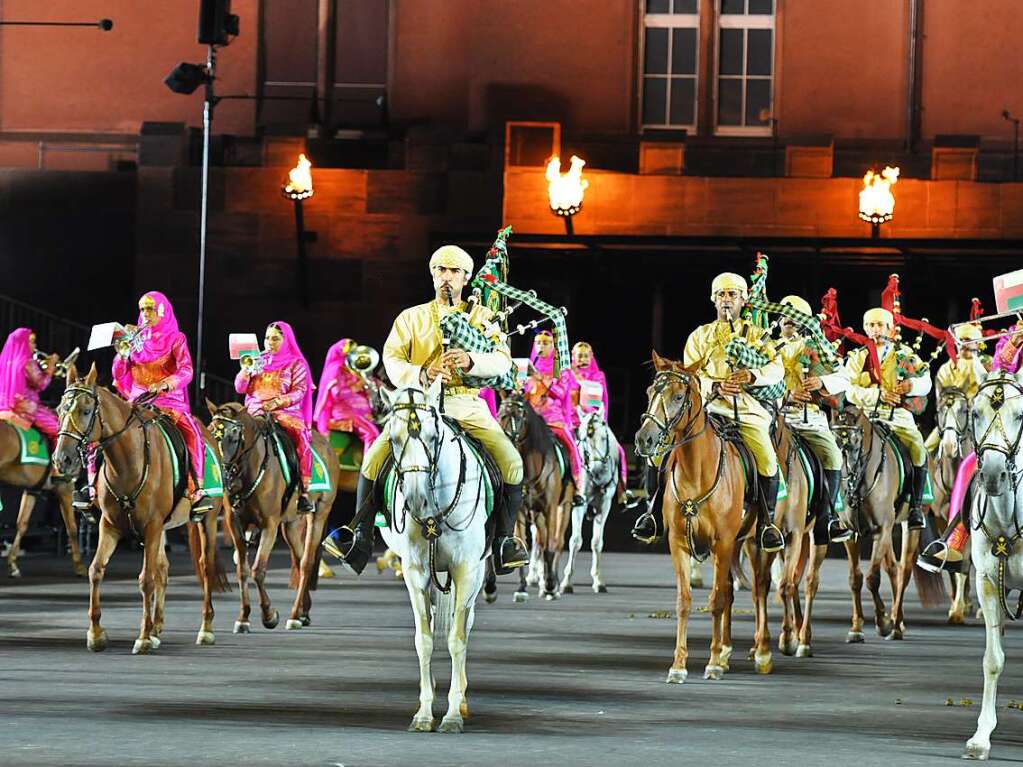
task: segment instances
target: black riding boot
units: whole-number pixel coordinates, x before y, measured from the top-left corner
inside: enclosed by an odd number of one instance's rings
[[[503,487],[504,491],[504,498],[500,513],[495,521],[495,531],[493,547],[494,564],[497,574],[507,574],[518,568],[529,564],[529,555],[523,543],[514,536],[514,527],[522,505],[522,484],[509,484],[505,483]]]
[[[316,508],[309,497],[308,491],[304,490],[300,493],[297,503],[297,514],[310,514],[315,512]]]
[[[85,521],[92,525],[96,525],[98,521],[96,511],[91,494],[91,490],[89,486],[87,470],[83,469],[74,480],[75,485],[72,492],[72,506],[75,510],[79,511]]]
[[[660,478],[658,467],[648,462],[646,468],[644,482],[647,495],[647,508],[637,519],[631,532],[632,536],[641,542],[649,544],[655,540],[659,533],[656,515],[656,503],[659,490]]]
[[[775,475],[771,477],[758,475],[760,489],[762,496],[757,524],[757,539],[762,551],[769,552],[781,551],[784,547],[784,539],[780,531],[773,521],[776,506],[780,480],[780,473],[776,471]]]
[[[839,543],[851,539],[854,533],[843,524],[838,515],[836,509],[842,474],[841,470],[828,470],[823,470],[829,497],[829,502],[823,514],[819,514],[814,528],[814,539],[817,544],[826,541],[833,543]]]
[[[366,478],[360,473],[358,479],[356,497],[356,512],[351,524],[353,539],[347,551],[343,551],[341,539],[344,527],[331,531],[323,542],[323,548],[329,553],[346,563],[356,574],[360,574],[367,564],[373,553],[376,510],[373,497],[374,481]]]
[[[925,515],[924,517],[922,499],[926,483],[927,475],[927,467],[925,465],[921,467],[913,467],[912,483],[912,492],[910,500],[908,518],[907,518],[909,530],[924,529],[926,525]]]

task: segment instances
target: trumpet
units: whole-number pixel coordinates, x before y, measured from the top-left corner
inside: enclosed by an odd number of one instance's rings
[[[367,345],[358,345],[351,349],[345,356],[345,363],[347,368],[359,376],[369,393],[371,406],[374,416],[378,417],[387,411],[388,406],[381,393],[381,384],[373,378],[372,373],[378,366],[380,361],[380,355],[374,348]]]
[[[53,370],[49,372],[49,357],[58,355],[49,355],[44,352],[38,350],[32,353],[33,358],[42,370],[56,376],[61,376],[66,375],[67,369],[77,358],[80,352],[80,348],[76,347],[65,359],[56,363]]]
[[[260,374],[264,369],[266,362],[266,358],[264,354],[245,354],[240,358],[239,363],[243,371],[250,376]]]

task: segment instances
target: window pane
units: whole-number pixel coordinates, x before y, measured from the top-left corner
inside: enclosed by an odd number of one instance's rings
[[[749,0],[749,14],[754,14],[769,15],[773,13],[773,0]]]
[[[756,126],[769,124],[769,118],[771,86],[771,81],[766,79],[749,79],[746,83],[746,125]],[[766,112],[764,120],[760,119],[762,109]]]
[[[698,0],[674,0],[673,11],[676,14],[694,14],[698,13]]]
[[[771,50],[772,30],[750,29],[747,36],[747,75],[770,75],[772,71]]]
[[[745,11],[744,4],[744,0],[721,0],[721,14],[743,14]]]
[[[721,78],[719,82],[718,97],[719,102],[718,109],[718,125],[742,125],[742,79]]]
[[[673,74],[696,74],[696,62],[697,30],[693,28],[677,28],[672,30],[672,65],[671,70]]]
[[[720,36],[720,64],[719,73],[725,75],[743,75],[743,29],[722,29]]]
[[[667,78],[647,77],[644,80],[643,103],[643,123],[649,125],[663,125],[666,121]]]
[[[669,13],[669,8],[670,0],[647,0],[646,7],[646,12],[652,14]]]
[[[668,70],[668,28],[647,28],[645,40],[645,72],[649,74],[666,74]]]
[[[694,113],[695,107],[695,78],[671,78],[671,94],[670,123],[674,125],[692,125],[695,121]]]

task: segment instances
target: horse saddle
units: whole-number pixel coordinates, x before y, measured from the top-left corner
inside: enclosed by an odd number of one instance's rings
[[[177,467],[185,467],[184,472],[178,469],[173,494],[172,508],[176,507],[186,494],[188,476],[193,474],[191,462],[186,444],[180,431],[169,417],[158,411],[154,411],[150,420],[157,425],[166,441]],[[143,420],[147,419],[142,415]]]
[[[823,471],[823,464],[810,447],[808,442],[795,429],[790,429],[790,435],[795,453],[809,485],[807,512],[806,517],[808,522],[813,516],[826,511],[829,498]]]
[[[909,500],[912,490],[911,474],[912,470],[912,463],[909,451],[897,437],[892,429],[884,422],[880,420],[872,420],[871,423],[876,432],[887,442],[892,446],[898,464],[899,478],[899,489],[895,502],[896,509]]]
[[[270,436],[275,444],[278,458],[281,463],[281,467],[288,480],[283,494],[281,504],[282,510],[286,508],[297,489],[300,481],[300,464],[296,448],[291,438],[283,428],[270,418]]]
[[[712,427],[719,438],[732,445],[739,455],[743,471],[745,488],[744,507],[747,511],[760,501],[759,485],[755,460],[752,453],[741,437],[739,426],[734,420],[712,412],[709,416]]]

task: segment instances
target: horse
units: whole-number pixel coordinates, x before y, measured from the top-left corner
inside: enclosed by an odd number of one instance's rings
[[[560,449],[550,428],[536,412],[520,392],[513,392],[503,399],[498,414],[498,419],[507,436],[512,440],[522,457],[524,474],[523,489],[523,514],[517,525],[532,531],[532,548],[530,569],[534,570],[541,598],[550,601],[558,598],[558,566],[565,539],[569,517],[566,511],[570,507],[574,492],[574,484],[566,460],[565,477],[561,472],[556,451]],[[528,598],[526,568],[519,568],[520,584],[513,601],[522,602]],[[496,596],[496,579],[488,572],[487,596],[489,602]]]
[[[288,631],[310,625],[311,590],[316,588],[324,528],[339,487],[341,468],[336,460],[325,460],[331,486],[330,492],[309,493],[316,512],[300,515],[297,511],[297,487],[288,495],[288,479],[283,472],[274,443],[274,425],[271,416],[254,417],[240,403],[234,402],[218,406],[207,399],[207,407],[212,417],[211,429],[223,456],[228,504],[227,528],[236,551],[236,571],[241,599],[239,616],[234,625],[234,633],[250,633],[249,578],[254,579],[259,594],[262,624],[267,629],[277,628],[279,612],[272,608],[265,581],[270,555],[281,528],[291,555],[291,586],[296,592],[290,616],[284,625]],[[250,568],[246,533],[250,525],[259,531],[259,541],[254,563]],[[312,445],[321,456],[332,458],[333,451],[326,437],[313,430]]]
[[[929,469],[934,480],[932,487],[934,498],[931,509],[936,519],[947,523],[950,512],[949,503],[952,489],[960,463],[973,448],[972,436],[969,427],[970,402],[966,393],[958,387],[944,387],[936,403],[936,426],[940,440],[936,453],[929,456]],[[965,549],[961,572],[952,574],[953,593],[948,615],[948,624],[963,625],[970,606],[969,593],[970,548]]]
[[[16,533],[7,555],[8,572],[11,578],[21,577],[21,572],[17,562],[23,537],[27,530],[39,493],[45,491],[53,493],[58,502],[61,514],[68,536],[74,573],[79,577],[85,577],[87,571],[81,559],[78,541],[78,527],[71,499],[72,486],[70,482],[55,480],[49,466],[21,462],[21,440],[16,428],[9,422],[0,419],[0,484],[23,489],[16,525]]]
[[[985,622],[986,644],[983,662],[984,678],[982,705],[976,731],[966,744],[963,758],[985,760],[990,754],[990,737],[997,723],[996,706],[998,680],[1004,667],[1004,651],[1002,646],[1005,618],[1015,621],[1023,615],[1023,595],[1013,609],[1007,602],[1008,589],[1023,589],[1023,521],[1020,513],[1023,508],[1023,472],[1021,442],[1023,435],[1023,375],[1018,377],[1006,372],[996,371],[987,376],[973,401],[971,410],[972,430],[978,459],[976,488],[970,512],[972,559],[975,570],[975,588]]]
[[[196,645],[214,645],[212,592],[228,589],[225,573],[216,552],[217,527],[222,498],[210,498],[214,505],[201,523],[189,523],[190,505],[187,497],[176,498],[171,448],[156,432],[156,414],[142,402],[129,403],[105,387],[98,386],[95,363],[81,380],[73,366],[68,369],[66,387],[60,406],[60,432],[53,456],[53,466],[67,477],[85,469],[85,452],[91,447],[104,459],[96,481],[96,505],[102,514],[96,551],[89,570],[90,602],[87,648],[95,653],[105,650],[109,641],[101,625],[100,588],[107,565],[119,541],[127,535],[141,538],[144,548],[143,564],[139,579],[143,611],[140,630],[131,654],[146,654],[159,648],[164,624],[164,605],[169,566],[165,550],[165,530],[188,523],[189,542],[194,565],[203,593],[200,628],[196,640]],[[207,432],[203,440],[216,450]]]
[[[474,621],[475,602],[484,580],[484,558],[488,553],[485,510],[487,470],[466,442],[442,416],[440,378],[425,392],[415,387],[399,390],[386,431],[394,458],[395,489],[390,524],[380,529],[387,546],[401,558],[402,577],[408,590],[415,621],[415,644],[420,664],[420,705],[408,729],[414,732],[428,732],[434,729],[433,705],[434,687],[430,665],[435,633],[446,631],[452,669],[447,711],[438,728],[441,733],[461,733],[468,714],[466,663],[468,637]],[[431,620],[431,592],[436,602]],[[440,573],[448,573],[443,584]]]
[[[832,429],[843,455],[843,494],[850,523],[854,530],[871,536],[871,555],[865,580],[875,607],[875,627],[880,637],[901,641],[905,636],[904,606],[905,594],[910,581],[920,536],[920,530],[909,530],[907,522],[908,502],[896,509],[899,493],[899,459],[893,439],[886,438],[867,415],[853,406],[834,413]],[[856,537],[844,543],[849,564],[849,579],[853,608],[851,627],[846,638],[847,643],[865,642],[861,594],[864,578],[860,569],[860,552]],[[890,614],[880,594],[882,567],[888,575],[893,597]],[[896,524],[902,524],[902,547],[899,559],[894,558],[893,530]],[[911,483],[910,471],[907,466],[905,483]]]
[[[584,519],[592,513],[592,534],[591,541],[592,561],[591,568],[592,588],[595,593],[608,593],[600,571],[605,525],[616,497],[621,468],[619,442],[599,411],[587,413],[580,413],[580,422],[576,432],[583,468],[587,475],[585,505],[572,507],[572,532],[569,542],[569,552],[563,576],[558,589],[560,594],[570,594],[574,592],[572,581],[576,556],[582,547]]]
[[[728,669],[732,652],[731,623],[734,595],[731,570],[736,546],[749,537],[755,525],[755,516],[744,514],[745,482],[742,460],[735,444],[722,438],[712,426],[700,390],[699,377],[695,371],[652,352],[655,376],[647,391],[648,405],[635,438],[638,453],[647,458],[660,459],[661,470],[667,477],[661,508],[676,578],[677,594],[677,628],[674,658],[666,679],[669,684],[683,684],[688,676],[688,620],[691,608],[690,558],[712,553],[714,557],[713,580],[707,603],[712,621],[710,657],[704,671],[704,679],[720,680]],[[767,674],[774,669],[765,619],[761,620],[761,604],[765,602],[769,584],[770,558],[753,556],[753,590],[757,613],[756,638],[752,653],[757,672]]]

